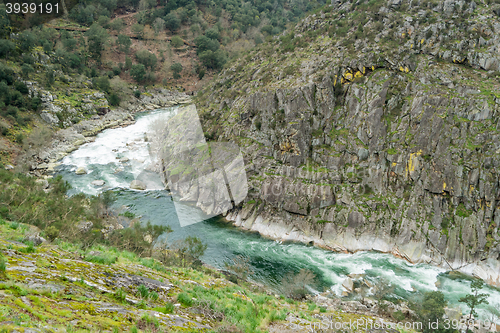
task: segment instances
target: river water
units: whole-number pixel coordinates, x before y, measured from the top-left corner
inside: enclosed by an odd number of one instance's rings
[[[461,307],[465,314],[468,308],[457,300],[469,293],[471,280],[463,276],[451,278],[444,269],[424,264],[414,265],[387,254],[368,252],[360,252],[353,254],[335,253],[318,248],[295,243],[282,243],[263,238],[256,234],[240,230],[224,222],[219,216],[181,228],[170,194],[164,188],[158,175],[147,170],[152,160],[145,135],[153,127],[177,111],[175,107],[137,114],[136,123],[127,127],[106,130],[99,134],[94,142],[83,145],[62,160],[62,164],[56,171],[73,186],[69,194],[82,193],[94,195],[104,190],[114,190],[117,199],[113,208],[120,210],[128,210],[154,224],[169,225],[173,230],[166,240],[168,244],[189,236],[198,236],[208,247],[202,259],[206,263],[217,268],[224,268],[226,262],[239,255],[247,256],[253,273],[251,279],[277,291],[284,276],[304,268],[314,272],[317,278],[316,284],[311,286],[311,292],[330,290],[338,295],[342,294],[342,283],[348,274],[363,274],[363,278],[376,285],[387,285],[390,297],[416,300],[424,291],[439,290],[444,293],[450,307]],[[484,292],[489,294],[489,306],[483,306],[477,310],[482,319],[492,319],[492,309],[500,310],[500,290],[485,286]],[[145,174],[149,177],[148,190],[142,191],[128,189],[131,181]],[[201,213],[195,207],[184,207],[180,214],[185,218],[199,219]],[[107,184],[101,188],[90,184],[94,180],[104,180]],[[75,169],[83,166],[88,172],[84,175],[75,175]]]

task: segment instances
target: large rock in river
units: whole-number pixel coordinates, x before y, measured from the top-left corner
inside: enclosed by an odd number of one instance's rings
[[[131,190],[132,189],[141,190],[145,190],[147,188],[145,184],[139,180],[133,180],[130,185]]]

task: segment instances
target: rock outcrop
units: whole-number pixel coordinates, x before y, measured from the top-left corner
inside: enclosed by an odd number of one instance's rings
[[[206,135],[212,140],[237,142],[244,153],[250,189],[246,202],[227,214],[227,218],[237,225],[277,239],[302,241],[338,251],[372,250],[392,253],[413,262],[427,262],[482,278],[491,284],[500,286],[500,179],[497,171],[500,166],[500,132],[497,127],[500,104],[499,60],[500,26],[494,13],[487,7],[470,2],[444,1],[433,8],[427,3],[391,1],[367,8],[348,2],[333,5],[324,11],[306,18],[290,31],[262,46],[228,68],[198,95],[197,101]]]

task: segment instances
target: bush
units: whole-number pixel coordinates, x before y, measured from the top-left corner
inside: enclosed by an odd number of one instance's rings
[[[45,236],[52,242],[59,236],[59,231],[56,227],[52,226],[48,226],[44,231]]]
[[[176,35],[171,38],[171,44],[174,48],[178,48],[184,45],[184,41],[178,36]]]
[[[136,64],[131,66],[130,73],[131,77],[137,82],[139,83],[144,82],[146,74],[146,69],[144,65],[142,64]]]
[[[128,53],[131,45],[131,39],[127,35],[119,34],[116,42],[118,46],[120,51],[123,52]]]
[[[164,312],[165,314],[169,314],[173,313],[175,309],[175,306],[172,302],[168,302],[165,304],[165,308]]]
[[[173,12],[171,12],[165,16],[165,26],[170,30],[173,32],[180,28],[181,21],[177,15]]]
[[[113,295],[114,298],[120,302],[124,303],[126,300],[126,296],[127,298],[126,292],[121,288],[119,288]]]
[[[138,90],[136,90],[134,91],[134,95],[136,98],[140,98],[141,94],[142,93]]]
[[[181,77],[180,74],[180,73],[183,69],[182,65],[179,63],[173,63],[170,68],[173,72],[174,79],[179,79]]]
[[[156,65],[157,61],[156,55],[152,53],[147,50],[143,49],[143,50],[138,51],[135,55],[138,62],[146,67],[148,67],[153,70]]]
[[[115,93],[111,93],[108,98],[108,100],[109,104],[113,106],[117,106],[119,105],[121,100],[119,96]]]
[[[141,284],[138,288],[138,292],[140,296],[144,299],[148,298],[149,296],[149,290],[145,285]]]
[[[97,254],[99,255],[94,255],[86,256],[85,259],[87,261],[99,264],[108,265],[114,264],[117,260],[117,256],[106,254]]]
[[[6,261],[4,258],[5,257],[0,256],[0,277],[5,277],[6,275],[7,262]]]

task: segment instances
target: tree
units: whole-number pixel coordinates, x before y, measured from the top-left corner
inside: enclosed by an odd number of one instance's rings
[[[146,67],[148,67],[152,69],[154,68],[157,62],[157,59],[155,55],[147,50],[144,49],[139,51],[135,54],[137,61],[142,64]]]
[[[29,31],[23,31],[19,36],[19,44],[20,48],[24,51],[31,51],[32,48],[37,45],[37,36],[33,33]]]
[[[11,30],[10,21],[6,12],[5,8],[1,8],[0,11],[0,39],[8,38],[10,34]]]
[[[208,68],[219,69],[221,69],[227,61],[227,58],[225,54],[222,50],[217,50],[216,52],[212,52],[210,49],[199,54],[199,58],[202,63]]]
[[[117,32],[121,30],[123,28],[124,24],[123,19],[119,18],[115,19],[109,23],[109,27],[113,30],[117,31]]]
[[[165,20],[165,24],[167,28],[173,32],[179,29],[181,22],[179,18],[174,12],[170,12],[170,13],[166,15]]]
[[[179,79],[181,77],[180,74],[180,73],[183,69],[182,65],[179,63],[175,63],[170,66],[172,67],[170,67],[173,72],[174,79]]]
[[[469,321],[467,323],[466,333],[469,329],[469,324],[473,316],[477,316],[476,309],[478,305],[483,304],[490,304],[487,300],[488,294],[480,293],[478,292],[484,287],[484,282],[481,280],[474,280],[471,284],[472,294],[469,294],[459,299],[459,302],[465,303],[470,309]]]
[[[208,246],[202,242],[198,237],[189,236],[182,241],[176,243],[173,247],[182,253],[184,257],[188,257],[189,258],[198,260],[204,253]]]
[[[0,39],[0,57],[5,57],[9,56],[10,53],[15,50],[15,44],[9,40],[4,39]]]
[[[203,52],[209,50],[213,52],[217,51],[219,48],[219,42],[216,40],[211,39],[203,35],[199,36],[194,39],[194,42],[197,48],[197,54],[199,55]]]
[[[126,71],[127,70],[131,69],[132,65],[132,60],[128,57],[126,57],[125,59],[125,63],[124,67]]]
[[[137,24],[132,25],[131,30],[132,28],[132,32],[136,35],[136,38],[141,39],[143,38],[144,30],[144,25],[139,24],[135,23]]]
[[[107,31],[97,23],[93,23],[89,30],[85,33],[88,38],[88,46],[89,52],[92,58],[99,62],[100,62],[101,58],[101,54],[104,49],[104,46],[109,37]]]
[[[176,35],[171,38],[171,44],[174,48],[178,48],[184,45],[184,41],[177,35]]]
[[[454,331],[449,329],[445,329],[443,324],[442,319],[445,313],[444,309],[447,305],[447,301],[446,301],[443,293],[439,291],[431,291],[424,294],[423,300],[417,312],[418,315],[422,323],[423,333],[440,332],[449,332]]]
[[[120,51],[123,52],[128,53],[131,45],[132,44],[131,41],[130,37],[126,36],[127,35],[120,34],[117,38],[117,43],[119,46]]]
[[[139,83],[144,81],[146,73],[146,70],[144,65],[142,64],[134,64],[136,65],[132,65],[130,72],[131,77],[137,82]]]

